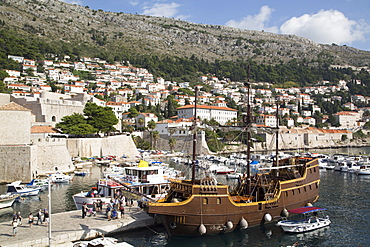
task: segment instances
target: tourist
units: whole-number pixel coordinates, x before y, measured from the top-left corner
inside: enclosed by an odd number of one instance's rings
[[[37,219],[38,217],[37,221],[37,225],[39,225],[39,221],[41,225],[42,223],[42,214],[43,216],[42,211],[40,208],[39,211],[37,213]]]
[[[20,212],[19,211],[17,215],[18,221],[18,225],[21,226],[22,224],[22,217]]]
[[[30,228],[32,228],[33,223],[34,219],[32,212],[29,214],[28,221]]]
[[[49,213],[47,209],[45,209],[44,212],[44,221],[47,226],[49,223]]]
[[[121,213],[121,218],[125,217],[124,216],[124,205],[122,204],[121,203],[119,209]]]
[[[108,221],[112,220],[111,219],[112,213],[112,209],[109,204],[106,210]]]
[[[15,237],[18,231],[18,220],[13,220],[12,223],[13,232],[13,236]]]
[[[84,219],[85,218],[86,214],[88,211],[87,203],[85,202],[84,202],[81,209],[82,211],[82,219]]]
[[[12,220],[14,221],[18,221],[18,215],[15,211],[13,214],[13,216]]]
[[[101,199],[98,199],[97,204],[97,211],[101,212],[102,211],[103,203]]]

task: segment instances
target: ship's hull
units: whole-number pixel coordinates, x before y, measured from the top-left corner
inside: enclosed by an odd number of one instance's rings
[[[263,200],[241,201],[236,199],[228,193],[228,187],[224,185],[209,186],[208,191],[201,187],[202,193],[193,193],[200,187],[196,185],[192,185],[180,184],[176,186],[183,190],[194,190],[190,197],[183,201],[179,202],[169,202],[149,203],[147,210],[149,214],[158,216],[162,221],[169,235],[173,236],[209,235],[234,231],[232,230],[260,225],[267,221],[280,219],[286,210],[304,206],[314,202],[318,199],[319,185],[319,170],[317,162],[311,164],[306,170],[303,177],[278,182],[273,196]],[[215,189],[218,193],[210,193]]]

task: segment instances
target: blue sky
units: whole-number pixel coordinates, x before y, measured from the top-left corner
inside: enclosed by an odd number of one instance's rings
[[[370,51],[370,0],[364,0],[259,0],[226,0],[132,0],[61,0],[65,2],[86,6],[91,9],[118,12],[175,18],[195,23],[232,26],[243,29],[254,30],[283,34],[293,34],[310,39],[321,44],[329,44],[348,45],[363,50]]]

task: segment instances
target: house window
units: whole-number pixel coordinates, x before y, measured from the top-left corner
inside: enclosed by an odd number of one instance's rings
[[[216,203],[217,204],[221,204],[221,198],[217,198]]]
[[[56,122],[56,117],[54,116],[52,116],[52,122]]]

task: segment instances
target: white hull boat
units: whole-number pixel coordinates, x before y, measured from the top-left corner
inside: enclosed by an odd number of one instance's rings
[[[370,175],[370,165],[361,165],[359,169],[355,172],[357,175]]]
[[[11,207],[14,202],[18,196],[19,195],[8,193],[0,195],[0,209],[7,208],[7,207]]]
[[[67,183],[71,181],[72,180],[72,176],[70,175],[65,174],[61,172],[57,172],[53,174],[50,174],[48,178],[49,179],[50,179],[52,183]]]
[[[330,225],[331,223],[328,216],[322,218],[317,216],[317,213],[322,211],[326,209],[324,209],[315,207],[300,207],[302,208],[291,209],[293,210],[288,210],[288,212],[296,214],[300,214],[304,215],[303,219],[295,220],[283,220],[278,222],[277,225],[281,227],[284,231],[284,232],[293,233],[301,233],[310,231],[325,227]]]
[[[7,193],[16,194],[17,194],[20,196],[31,196],[38,195],[40,191],[40,188],[28,188],[24,185],[21,184],[21,181],[16,181],[10,184],[7,184]]]

